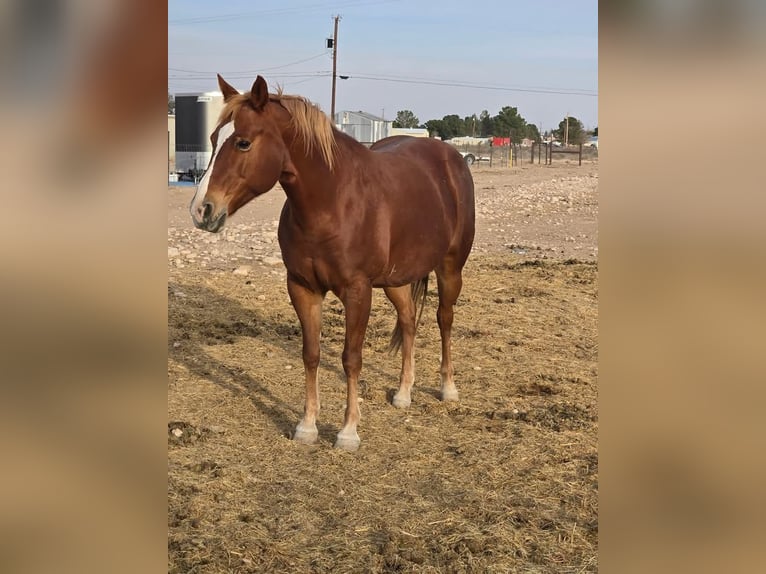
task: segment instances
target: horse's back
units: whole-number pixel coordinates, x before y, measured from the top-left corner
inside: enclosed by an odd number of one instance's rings
[[[473,206],[473,181],[470,170],[457,150],[452,146],[436,139],[397,135],[380,140],[372,145],[370,150],[377,153],[380,159],[385,159],[386,167],[391,170],[405,169],[416,167],[429,173],[439,181],[445,181],[452,184],[454,188],[466,196],[461,198],[461,204],[470,197],[470,202]],[[445,180],[445,170],[450,177]]]
[[[437,139],[431,138],[424,138],[401,135],[396,135],[385,138],[374,143],[370,148],[372,151],[379,152],[407,155],[411,156],[416,159],[421,158],[425,159],[434,158],[446,159],[451,163],[457,161],[456,165],[466,166],[460,155],[454,147]]]

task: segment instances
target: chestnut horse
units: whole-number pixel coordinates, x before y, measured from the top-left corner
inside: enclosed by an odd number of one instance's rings
[[[265,80],[258,75],[249,93],[241,94],[218,75],[218,80],[225,104],[211,141],[215,150],[189,208],[195,227],[212,232],[220,231],[228,217],[255,197],[267,192],[279,182],[287,197],[280,216],[278,238],[287,274],[287,289],[302,328],[306,394],[304,414],[292,437],[301,443],[314,443],[318,437],[316,419],[320,406],[317,377],[320,354],[321,305],[328,290],[335,293],[345,307],[345,340],[342,361],[347,380],[347,404],[344,423],[334,446],[353,451],[361,444],[356,430],[360,417],[357,386],[362,363],[362,348],[371,307],[372,287],[382,288],[399,315],[390,348],[403,350],[400,386],[392,400],[395,407],[409,407],[414,379],[413,341],[431,270],[436,272],[439,300],[437,319],[441,335],[441,399],[449,402],[459,399],[453,378],[450,340],[454,306],[462,287],[462,269],[472,248],[475,222],[474,187],[470,171],[455,148],[435,139],[394,136],[377,142],[370,149],[335,129],[323,111],[302,97],[269,93]]]

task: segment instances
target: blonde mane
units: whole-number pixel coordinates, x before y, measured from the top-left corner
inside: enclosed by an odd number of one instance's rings
[[[316,149],[321,155],[328,167],[332,170],[337,146],[333,131],[333,126],[326,114],[317,106],[305,98],[300,96],[283,94],[280,86],[276,94],[269,94],[269,101],[279,103],[291,115],[291,125],[298,135],[304,141],[306,154],[309,155]],[[233,95],[224,105],[219,118],[219,123],[233,120],[240,109],[250,98],[250,92]]]

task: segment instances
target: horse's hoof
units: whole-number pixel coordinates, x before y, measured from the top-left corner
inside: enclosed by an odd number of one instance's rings
[[[295,431],[293,435],[293,440],[299,443],[309,445],[315,444],[318,440],[318,432],[316,428],[306,430],[299,427]]]
[[[411,400],[408,396],[407,398],[400,396],[398,393],[393,396],[392,401],[393,406],[397,408],[402,408],[402,409],[410,407],[411,403]]]
[[[445,402],[455,402],[459,401],[459,397],[457,389],[442,389],[441,394],[441,400]]]
[[[355,452],[359,447],[361,442],[358,436],[350,437],[346,437],[338,435],[335,442],[334,447],[335,448],[343,450],[350,452]]]

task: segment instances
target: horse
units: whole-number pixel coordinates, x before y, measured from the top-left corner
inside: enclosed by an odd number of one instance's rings
[[[342,361],[348,387],[344,423],[333,446],[354,452],[361,443],[356,429],[360,420],[358,381],[362,365],[362,349],[371,308],[372,288],[382,288],[397,311],[397,321],[391,337],[390,350],[403,352],[400,383],[391,403],[397,408],[409,408],[415,375],[413,355],[414,336],[423,309],[429,274],[435,271],[439,299],[437,319],[441,337],[441,400],[458,401],[451,354],[451,334],[454,306],[462,288],[462,270],[472,248],[475,229],[474,185],[470,170],[454,147],[436,139],[395,136],[378,141],[369,148],[336,129],[320,108],[302,96],[270,93],[265,80],[259,74],[248,92],[242,94],[217,75],[224,106],[212,136],[213,154],[189,207],[196,228],[217,233],[237,210],[279,183],[286,196],[279,221],[278,239],[287,275],[287,291],[301,326],[305,387],[304,413],[291,438],[300,443],[311,444],[318,440],[316,421],[320,406],[318,380],[322,302],[329,290],[339,298],[345,309],[345,338]]]

